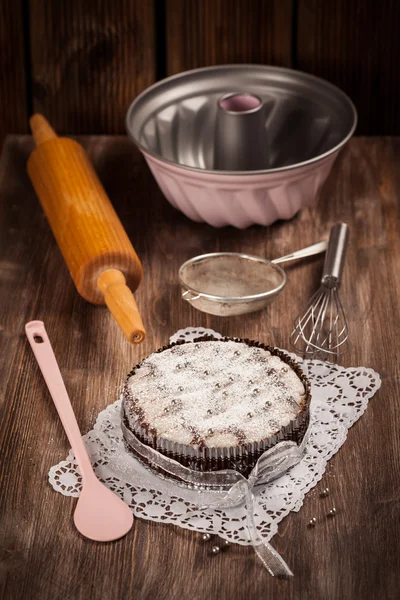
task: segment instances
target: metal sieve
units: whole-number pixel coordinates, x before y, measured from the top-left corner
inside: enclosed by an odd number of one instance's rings
[[[326,251],[327,242],[323,241],[280,258],[272,260],[242,253],[222,252],[199,255],[183,263],[179,270],[179,278],[183,291],[181,297],[200,311],[219,316],[233,316],[257,311],[266,307],[283,289],[286,283],[286,274],[280,263],[287,262]]]

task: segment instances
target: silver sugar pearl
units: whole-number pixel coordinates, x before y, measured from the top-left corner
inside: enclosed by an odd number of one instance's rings
[[[261,391],[257,388],[255,388],[252,393],[254,394],[252,395],[258,395],[260,392]]]
[[[212,415],[213,413],[211,409],[208,409],[207,412],[208,415]]]
[[[176,370],[181,370],[182,369],[182,365],[181,364],[177,364],[176,366]]]
[[[219,546],[213,546],[212,549],[212,553],[213,555],[217,555],[220,551],[220,550]]]
[[[213,428],[209,428],[208,430],[208,434],[211,435],[215,434],[214,433],[214,429]]]
[[[218,381],[215,385],[216,388],[220,388],[221,386],[221,385]]]
[[[229,547],[230,546],[230,542],[229,541],[225,539],[222,543],[225,548]]]
[[[225,398],[226,397],[228,396],[228,392],[227,391],[223,391],[222,394]]]
[[[202,536],[202,540],[206,542],[207,542],[211,539],[211,535],[208,533],[204,533]]]
[[[170,411],[169,407],[165,407],[164,409],[164,413],[167,413],[165,414],[169,413],[169,409]]]
[[[235,351],[234,354],[234,356],[239,356],[240,354],[240,352],[239,351]]]
[[[184,391],[184,387],[183,386],[179,386],[178,389],[179,392],[183,392]]]
[[[234,381],[234,377],[230,376],[229,379],[229,381],[233,382]]]
[[[204,373],[204,375],[208,375],[211,373],[207,370],[205,370]]]
[[[270,408],[272,406],[272,402],[269,400],[268,399],[265,403],[265,407]]]
[[[171,401],[172,405],[174,405],[178,404],[178,400],[176,399],[172,399]]]
[[[254,381],[253,380],[249,380],[249,384],[252,385],[254,384]]]
[[[314,517],[310,519],[309,524],[310,527],[314,527],[317,521],[318,520]]]
[[[248,412],[247,415],[248,418],[252,418],[253,416],[254,415],[250,412]]]
[[[289,369],[287,368],[289,367],[282,367],[281,370],[282,373],[287,373]]]
[[[320,496],[323,497],[327,497],[329,495],[330,491],[328,487],[327,487],[321,492]]]
[[[332,517],[336,516],[337,512],[336,508],[334,507],[332,507],[328,514],[328,516]]]

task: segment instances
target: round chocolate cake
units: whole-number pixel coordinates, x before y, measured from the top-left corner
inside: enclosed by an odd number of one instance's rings
[[[308,425],[309,419],[310,387],[299,366],[288,356],[279,350],[252,341],[226,338],[218,339],[205,337],[195,341],[172,344],[147,357],[129,375],[124,390],[122,413],[124,427],[144,444],[196,471],[212,471],[224,469],[236,469],[245,475],[249,474],[261,453],[282,440],[292,440],[300,444]],[[133,450],[126,439],[128,450]]]

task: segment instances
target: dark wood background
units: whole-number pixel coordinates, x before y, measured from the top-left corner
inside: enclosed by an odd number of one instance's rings
[[[0,0],[0,145],[6,133],[27,133],[28,117],[34,111],[43,111],[60,133],[124,133],[124,116],[129,104],[138,93],[158,79],[186,69],[215,64],[243,62],[264,63],[296,68],[319,75],[339,86],[350,95],[359,110],[358,134],[400,134],[398,59],[400,52],[400,3],[395,0],[66,0]]]

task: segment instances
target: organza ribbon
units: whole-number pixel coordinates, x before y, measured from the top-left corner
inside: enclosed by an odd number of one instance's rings
[[[267,484],[284,474],[287,470],[300,462],[303,456],[308,439],[307,432],[300,446],[290,441],[282,441],[263,453],[247,478],[237,471],[232,469],[209,472],[202,472],[194,471],[172,459],[165,456],[143,443],[125,426],[123,413],[122,418],[122,429],[126,443],[147,466],[161,469],[165,473],[180,480],[190,487],[197,490],[201,497],[198,507],[202,509],[232,508],[245,502],[246,508],[246,518],[250,538],[253,548],[265,567],[271,575],[285,577],[294,575],[284,560],[268,541],[262,537],[257,528],[255,521],[256,498],[255,493],[257,487]],[[211,491],[223,492],[217,500]]]

